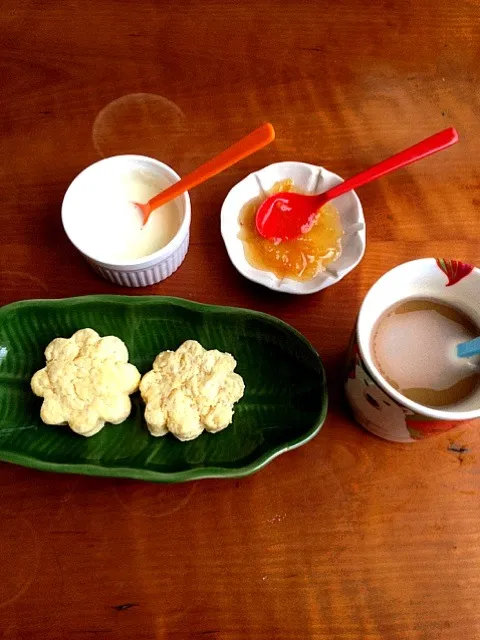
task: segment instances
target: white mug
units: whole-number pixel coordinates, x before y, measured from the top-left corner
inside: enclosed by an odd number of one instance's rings
[[[457,308],[468,316],[480,327],[480,270],[464,263],[452,260],[426,258],[402,264],[383,275],[368,292],[361,306],[349,353],[345,389],[346,395],[356,420],[369,431],[382,438],[397,442],[410,442],[450,430],[460,424],[464,426],[480,420],[480,389],[448,409],[425,406],[406,398],[387,382],[375,365],[372,356],[372,334],[377,321],[382,314],[393,305],[408,298],[430,298]]]

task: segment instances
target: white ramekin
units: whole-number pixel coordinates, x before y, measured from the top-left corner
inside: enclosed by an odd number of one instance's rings
[[[188,250],[191,215],[191,205],[188,191],[176,199],[182,215],[182,220],[176,235],[165,247],[154,253],[144,257],[123,262],[110,263],[102,260],[102,256],[90,254],[78,245],[72,228],[71,221],[73,215],[78,215],[78,208],[71,205],[80,191],[98,184],[98,174],[107,171],[124,173],[127,168],[142,169],[165,177],[171,185],[180,180],[180,176],[169,166],[155,159],[139,155],[118,155],[101,160],[86,168],[72,181],[65,194],[62,205],[62,221],[65,232],[71,242],[99,274],[115,284],[132,287],[140,287],[155,284],[167,278],[175,272],[183,261]]]

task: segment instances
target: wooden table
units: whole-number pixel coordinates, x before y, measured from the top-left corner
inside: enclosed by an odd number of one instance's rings
[[[63,235],[59,214],[62,195],[75,173],[101,157],[124,152],[146,153],[165,161],[184,174],[265,120],[275,123],[276,143],[192,192],[192,243],[186,262],[170,280],[139,293],[181,296],[198,301],[248,307],[277,315],[304,333],[326,361],[332,405],[324,428],[310,444],[279,458],[258,474],[239,481],[208,481],[172,486],[51,474],[0,464],[0,638],[7,640],[99,638],[181,640],[200,638],[220,640],[379,639],[474,639],[480,637],[479,434],[461,430],[409,446],[387,443],[366,433],[347,417],[339,395],[346,345],[362,298],[375,280],[388,269],[408,259],[436,255],[480,263],[479,233],[480,189],[479,7],[476,0],[359,1],[215,0],[172,2],[99,0],[95,3],[23,0],[3,1],[0,13],[0,186],[1,190],[0,305],[21,299],[103,293],[138,293],[114,287],[94,274]],[[301,298],[276,295],[241,278],[229,262],[219,234],[219,208],[228,190],[248,172],[275,161],[292,159],[321,164],[345,177],[451,124],[458,128],[462,141],[455,147],[360,191],[368,223],[368,247],[363,263],[341,283],[319,294]]]

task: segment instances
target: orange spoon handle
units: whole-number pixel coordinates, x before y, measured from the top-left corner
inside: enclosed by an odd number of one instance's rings
[[[152,211],[187,191],[202,183],[267,145],[275,139],[275,132],[273,127],[270,123],[266,123],[261,126],[218,155],[199,167],[176,183],[161,192],[144,205],[140,205],[144,215],[144,223],[145,225]]]

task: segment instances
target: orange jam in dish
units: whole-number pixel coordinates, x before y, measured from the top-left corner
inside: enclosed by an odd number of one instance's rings
[[[276,243],[261,236],[256,229],[255,219],[258,208],[266,197],[262,195],[246,203],[242,209],[239,216],[240,229],[238,236],[242,242],[246,259],[252,267],[271,272],[279,279],[288,278],[299,281],[310,280],[323,270],[341,255],[341,240],[343,233],[338,210],[332,205],[328,203],[319,210],[315,221],[311,229],[306,233],[295,239]],[[295,188],[292,179],[276,182],[266,195],[289,191],[303,193]]]

